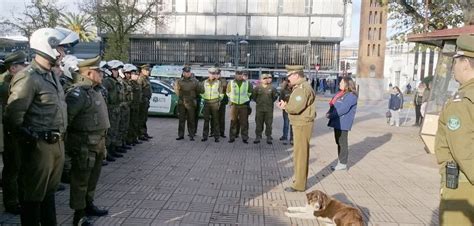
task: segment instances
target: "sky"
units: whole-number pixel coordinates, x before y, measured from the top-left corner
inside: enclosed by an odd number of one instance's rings
[[[361,0],[352,0],[352,4],[351,35],[350,37],[345,39],[341,44],[344,46],[357,46],[358,41],[359,37],[359,32],[360,22],[359,24],[360,16]],[[25,3],[27,3],[31,0],[0,0],[0,12],[2,12],[2,16],[7,17],[13,13],[14,11],[18,12],[22,12],[24,8]],[[71,2],[77,2],[79,1],[57,0],[55,1],[60,5],[64,5],[69,10],[77,10],[77,4],[71,4]]]

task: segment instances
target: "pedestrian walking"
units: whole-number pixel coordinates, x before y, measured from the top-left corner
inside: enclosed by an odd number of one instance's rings
[[[404,101],[402,92],[401,91],[397,85],[392,88],[392,92],[390,96],[388,107],[391,113],[390,124],[392,126],[396,125],[395,126],[399,127],[400,125],[400,113],[403,108]]]
[[[19,179],[23,195],[21,202],[21,225],[56,225],[55,192],[59,184],[64,160],[64,143],[63,139],[67,124],[67,113],[63,90],[58,77],[51,72],[52,65],[58,65],[64,56],[67,48],[78,42],[79,36],[70,30],[62,28],[42,28],[33,32],[30,38],[30,47],[36,54],[34,59],[29,66],[15,75],[11,81],[10,90],[5,116],[8,127],[17,133],[21,160]]]
[[[277,90],[272,85],[272,74],[261,74],[260,84],[253,89],[252,98],[256,103],[256,112],[255,116],[256,128],[255,132],[256,134],[256,138],[254,141],[255,144],[259,143],[262,138],[262,134],[264,125],[265,125],[265,132],[266,140],[267,144],[272,144],[272,131],[273,115],[274,103],[278,97]]]
[[[98,208],[94,203],[94,196],[97,183],[99,179],[103,160],[106,154],[105,139],[107,130],[110,126],[108,115],[107,107],[99,86],[102,82],[102,76],[99,65],[100,61],[100,56],[90,59],[86,59],[78,63],[80,75],[77,82],[73,84],[71,88],[66,95],[66,99],[68,116],[68,127],[66,147],[72,163],[71,172],[70,203],[70,207],[75,210],[73,220],[73,225],[78,225],[81,220],[83,226],[92,224],[85,216],[102,216],[108,214],[108,211]]]
[[[227,90],[227,95],[230,101],[231,123],[229,135],[229,143],[233,143],[238,133],[238,124],[239,127],[243,143],[248,143],[249,136],[248,135],[248,127],[249,105],[251,95],[253,90],[252,86],[248,80],[244,80],[244,72],[241,70],[237,70],[235,75],[235,79],[228,83]]]
[[[412,125],[415,126],[420,126],[422,122],[423,118],[423,116],[421,113],[421,106],[423,103],[423,94],[426,88],[425,84],[422,82],[418,85],[418,89],[416,91],[414,98],[415,111],[416,119],[414,124]]]
[[[473,162],[474,150],[472,146],[474,138],[474,134],[472,130],[474,110],[473,106],[474,94],[474,37],[469,35],[461,35],[456,42],[458,51],[454,56],[453,70],[455,79],[460,85],[459,89],[454,95],[444,106],[439,118],[437,134],[436,133],[435,152],[436,156],[441,168],[441,196],[439,208],[439,221],[440,225],[474,225],[474,166]]]
[[[208,68],[208,74],[209,76],[207,80],[203,81],[200,89],[201,91],[201,97],[204,101],[204,106],[203,113],[204,119],[203,132],[203,136],[201,141],[207,141],[209,134],[209,124],[212,119],[212,127],[210,127],[214,130],[210,133],[215,137],[215,142],[219,142],[219,108],[220,102],[223,97],[223,90],[219,80],[217,80],[218,68],[214,67]]]
[[[289,118],[294,130],[294,149],[293,153],[294,165],[294,179],[293,184],[289,187],[285,188],[285,191],[290,192],[301,192],[306,190],[306,185],[308,173],[309,155],[310,141],[313,129],[314,119],[316,116],[316,110],[314,105],[315,99],[315,94],[311,86],[306,80],[303,70],[303,66],[295,65],[287,65],[286,68],[288,72],[287,76],[288,80],[293,87],[293,89],[288,102],[282,101],[278,103],[279,108],[284,110],[289,114]]]
[[[8,127],[8,123],[6,123],[3,128],[4,149],[2,153],[3,166],[2,175],[3,203],[6,212],[14,214],[20,214],[20,193],[21,193],[18,180],[20,167],[20,150],[17,137],[14,134],[15,131]],[[2,110],[1,114],[3,115],[7,104],[10,92],[10,84],[15,75],[25,68],[27,65],[26,54],[22,51],[16,51],[6,55],[5,58],[4,65],[7,71],[1,75],[0,95]]]
[[[337,145],[338,151],[338,161],[337,165],[330,167],[334,170],[343,170],[347,169],[348,155],[349,155],[348,146],[348,134],[352,127],[355,116],[357,105],[357,92],[355,82],[349,77],[343,77],[339,84],[340,91],[333,97],[329,103],[330,108],[328,112],[326,113],[326,117],[329,119],[328,126],[334,128],[335,141]]]
[[[192,74],[191,69],[188,65],[182,68],[183,74],[182,78],[181,78],[176,81],[174,89],[178,98],[178,115],[179,119],[178,132],[178,136],[175,140],[180,140],[184,139],[185,127],[186,121],[187,123],[188,135],[191,141],[193,141],[196,134],[195,125],[197,115],[196,114],[196,108],[200,107],[197,106],[196,99],[200,92],[199,84],[196,80],[192,78]]]

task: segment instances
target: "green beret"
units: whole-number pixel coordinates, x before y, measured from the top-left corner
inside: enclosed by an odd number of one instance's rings
[[[78,65],[79,70],[82,71],[98,69],[100,68],[100,63],[101,59],[100,56],[96,56],[96,57],[88,59],[84,59],[84,60],[79,62]]]
[[[454,54],[455,59],[457,57],[464,56],[474,58],[474,36],[473,36],[466,34],[464,35],[460,35],[457,39],[456,44],[458,48],[458,49],[455,55]]]
[[[287,76],[288,76],[294,73],[298,73],[303,72],[304,66],[300,65],[285,65],[286,70],[288,71]]]
[[[5,56],[4,65],[6,65],[8,68],[10,65],[21,64],[25,64],[27,61],[26,57],[27,58],[26,54],[22,51],[17,51],[10,53]]]

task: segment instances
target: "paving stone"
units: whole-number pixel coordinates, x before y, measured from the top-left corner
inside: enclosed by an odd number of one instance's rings
[[[237,205],[233,205],[219,204],[215,204],[214,208],[213,213],[221,213],[234,214],[238,214],[239,208],[239,206]]]
[[[178,210],[187,210],[189,208],[190,204],[190,202],[186,202],[172,201],[168,201],[163,207],[163,209]]]
[[[208,224],[210,220],[211,217],[211,213],[209,212],[188,212],[187,211],[186,216],[183,217],[182,223],[186,223],[201,224]]]
[[[153,209],[159,209],[163,208],[166,202],[166,201],[147,200],[144,200],[138,205],[138,208],[148,209],[146,208]]]

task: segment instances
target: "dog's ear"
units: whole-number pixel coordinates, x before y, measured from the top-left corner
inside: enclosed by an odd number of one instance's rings
[[[312,192],[308,193],[306,193],[306,197],[309,204],[310,201],[312,196]]]

